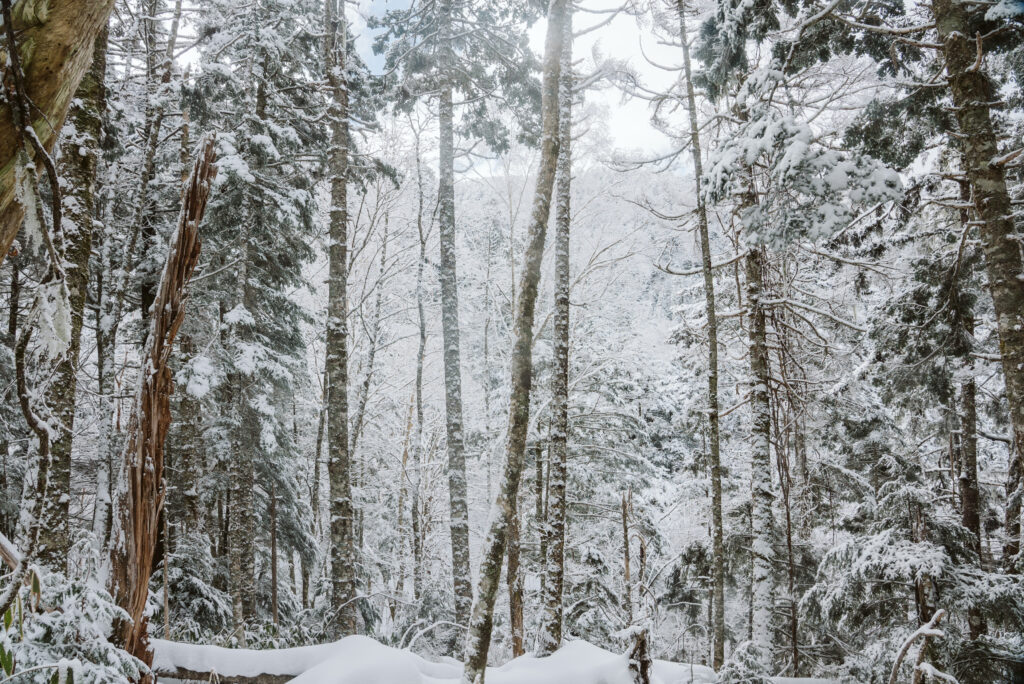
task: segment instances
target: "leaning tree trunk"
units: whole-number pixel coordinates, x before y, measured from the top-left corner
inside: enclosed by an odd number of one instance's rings
[[[1010,200],[1006,185],[1004,164],[998,158],[997,137],[990,111],[998,98],[992,83],[983,67],[980,36],[976,40],[972,32],[968,5],[953,0],[934,0],[932,7],[939,38],[943,45],[949,85],[959,130],[954,135],[962,150],[966,174],[971,188],[973,202],[979,218],[989,284],[995,310],[1013,437],[1013,442],[1007,486],[1005,563],[1012,565],[1020,549],[1021,519],[1021,498],[1024,488],[1022,473],[1024,466],[1024,281],[1020,277],[1024,266],[1011,214]]]
[[[129,616],[114,625],[113,641],[148,665],[153,661],[148,644],[146,606],[153,555],[159,532],[158,526],[164,502],[163,461],[164,440],[170,423],[169,398],[173,388],[173,378],[168,364],[176,334],[184,318],[185,291],[199,257],[200,245],[198,229],[216,172],[213,135],[203,141],[185,191],[177,227],[169,242],[169,252],[157,292],[156,303],[144,351],[138,389],[128,425],[128,436],[117,491],[116,519],[110,551],[109,589],[116,603]]]
[[[696,193],[698,226],[702,257],[709,350],[707,402],[708,428],[712,499],[712,536],[713,586],[712,595],[713,667],[717,670],[723,665],[725,632],[724,603],[725,570],[724,565],[724,534],[723,525],[718,386],[718,350],[717,317],[706,205],[699,186],[702,175],[702,163],[700,137],[685,16],[685,2],[679,0],[678,11],[689,117],[691,150],[697,184]]]
[[[329,225],[329,278],[326,366],[328,394],[327,407],[327,435],[330,494],[330,514],[332,606],[335,613],[335,633],[342,637],[356,632],[356,604],[354,518],[348,428],[348,395],[347,228],[347,185],[349,166],[348,88],[345,73],[347,57],[347,28],[343,4],[333,0],[325,0],[325,10],[327,75],[332,99],[330,115],[331,138],[330,161],[331,200]]]
[[[483,684],[493,624],[493,610],[500,580],[502,560],[509,526],[515,511],[528,429],[532,375],[532,347],[536,300],[559,149],[559,84],[567,0],[550,0],[543,71],[541,160],[538,170],[527,245],[518,293],[511,364],[509,419],[506,446],[506,462],[488,534],[485,540],[476,596],[466,644],[466,662],[463,677],[464,684]]]
[[[573,88],[572,57],[572,8],[567,6],[564,22],[559,82],[559,141],[555,217],[555,280],[554,289],[555,307],[554,318],[555,366],[552,378],[552,398],[548,477],[548,500],[549,516],[542,528],[544,570],[542,587],[544,611],[538,647],[539,654],[550,654],[560,646],[562,639],[563,607],[562,602],[564,580],[568,435],[568,395],[570,308],[570,235],[571,213],[571,119]]]
[[[763,247],[752,246],[746,258],[747,298],[749,310],[749,357],[751,377],[752,431],[751,435],[752,559],[751,637],[763,658],[770,658],[772,638],[773,585],[772,581],[773,547],[772,482],[770,444],[771,432],[771,416],[769,402],[769,374],[763,277],[765,265],[765,252]]]
[[[469,557],[469,529],[463,417],[461,390],[461,369],[455,227],[453,90],[450,80],[452,71],[457,68],[450,48],[452,29],[452,0],[440,0],[440,41],[444,49],[442,66],[444,82],[439,99],[439,172],[438,205],[440,257],[439,280],[441,298],[444,372],[450,513],[450,535],[452,554],[456,622],[463,626],[468,625],[473,601]]]
[[[13,23],[20,42],[27,97],[32,103],[30,124],[47,150],[51,150],[57,138],[74,95],[92,60],[95,40],[105,26],[114,4],[114,0],[22,0],[13,9]],[[21,225],[24,208],[15,200],[14,185],[15,156],[20,147],[16,141],[21,137],[16,129],[10,108],[3,106],[0,110],[0,265],[5,259]]]
[[[96,41],[92,66],[79,85],[70,114],[70,135],[62,143],[62,175],[68,182],[68,190],[64,197],[64,234],[66,273],[71,317],[71,334],[69,347],[56,369],[46,400],[58,425],[52,445],[49,477],[47,481],[40,527],[39,562],[51,568],[65,571],[71,544],[69,521],[71,453],[76,404],[77,375],[83,318],[88,290],[90,256],[95,216],[95,183],[105,105],[104,86],[106,63],[107,33],[105,29]]]

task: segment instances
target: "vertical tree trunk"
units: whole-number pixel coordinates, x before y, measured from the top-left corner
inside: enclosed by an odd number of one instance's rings
[[[1024,463],[1024,281],[1019,277],[1024,267],[1011,215],[1011,207],[1005,179],[1005,168],[996,158],[998,153],[997,138],[990,112],[991,106],[998,97],[982,63],[977,63],[980,49],[972,34],[969,12],[976,10],[954,0],[936,0],[932,5],[939,39],[943,45],[949,84],[959,131],[954,135],[962,151],[966,174],[970,184],[974,206],[981,221],[980,229],[990,289],[995,310],[1013,438],[1007,489],[1005,563],[1013,568],[1020,550],[1022,478]]]
[[[565,539],[568,438],[569,429],[568,410],[568,388],[570,331],[570,245],[572,160],[571,155],[573,80],[572,65],[572,8],[568,5],[564,17],[559,84],[559,139],[555,217],[554,351],[555,363],[551,386],[552,397],[548,476],[550,489],[548,494],[549,518],[541,529],[544,537],[544,552],[543,617],[538,649],[541,654],[553,653],[560,645],[562,638]]]
[[[469,562],[469,529],[461,382],[457,268],[456,261],[454,175],[454,132],[452,71],[457,67],[452,52],[446,48],[442,56],[443,83],[439,98],[439,175],[438,202],[440,258],[439,278],[441,297],[449,492],[451,519],[450,524],[456,621],[459,625],[468,626],[473,599]],[[452,39],[452,0],[440,0],[440,22],[441,44],[448,47]]]
[[[271,557],[270,561],[271,579],[271,606],[272,622],[276,629],[279,623],[278,598],[278,545],[277,522],[277,506],[276,487],[272,482],[269,497],[269,511],[271,528],[270,532],[271,540]]]
[[[771,454],[770,450],[771,418],[769,399],[769,373],[763,286],[763,274],[765,266],[765,248],[752,246],[746,256],[747,299],[749,310],[749,349],[751,380],[751,398],[753,421],[751,437],[752,563],[751,636],[764,660],[763,665],[769,665],[772,641],[773,580],[773,535]]]
[[[632,583],[630,561],[629,526],[628,516],[629,514],[629,503],[626,494],[623,494],[621,501],[621,517],[623,541],[623,605],[627,629],[633,622]]]
[[[424,199],[423,194],[423,171],[422,170],[418,135],[416,141],[416,232],[419,237],[420,249],[419,259],[416,263],[416,319],[419,326],[419,343],[416,348],[416,427],[412,444],[412,559],[413,563],[412,584],[413,599],[418,600],[423,587],[423,525],[420,519],[420,484],[423,465],[423,360],[427,350],[427,320],[423,305],[423,271],[427,262],[427,236],[423,224]]]
[[[45,491],[40,531],[39,561],[50,568],[65,571],[72,541],[69,528],[70,483],[72,439],[75,418],[77,378],[82,326],[89,281],[89,264],[95,218],[96,175],[105,104],[104,86],[106,65],[107,32],[104,28],[96,41],[92,65],[80,83],[70,113],[73,135],[62,142],[62,175],[68,182],[68,191],[64,197],[65,266],[71,316],[71,334],[69,347],[57,367],[48,392],[47,402],[56,421],[56,433],[52,444],[50,469]]]
[[[510,628],[512,651],[513,657],[519,657],[525,653],[524,642],[524,615],[523,582],[520,567],[520,541],[521,517],[517,507],[510,524],[507,545],[507,581],[509,596]]]
[[[112,640],[148,665],[153,657],[148,647],[146,604],[160,517],[164,502],[163,463],[163,444],[170,421],[169,401],[172,385],[172,376],[168,363],[175,337],[184,317],[184,294],[199,256],[198,224],[201,220],[216,170],[214,166],[214,138],[209,136],[203,143],[184,195],[178,225],[171,239],[167,260],[157,293],[155,315],[152,319],[142,362],[151,372],[140,374],[138,389],[128,428],[129,439],[123,454],[123,466],[117,490],[117,519],[110,551],[110,593],[128,617],[115,623]]]
[[[354,521],[348,427],[348,368],[347,251],[347,183],[349,171],[349,98],[345,72],[347,68],[347,25],[343,4],[333,0],[325,0],[326,46],[326,65],[332,100],[330,115],[331,138],[330,161],[331,200],[329,238],[329,279],[326,370],[328,391],[327,438],[329,464],[330,504],[332,606],[335,612],[335,633],[339,636],[354,634],[357,629]]]
[[[532,347],[536,300],[559,147],[559,77],[567,0],[550,0],[543,71],[541,160],[538,169],[531,220],[517,300],[511,366],[509,418],[506,446],[506,460],[497,500],[484,546],[476,596],[466,644],[466,664],[463,676],[464,684],[483,684],[493,624],[493,610],[498,588],[502,561],[509,524],[514,513],[524,458],[529,418],[532,375]]]
[[[707,408],[712,501],[712,550],[713,574],[712,607],[713,667],[718,670],[724,662],[725,620],[724,615],[724,587],[725,583],[724,554],[718,389],[718,348],[717,319],[707,212],[705,201],[700,189],[700,179],[702,175],[702,154],[686,24],[684,0],[679,0],[678,9],[690,130],[690,144],[696,181],[696,198],[699,236],[702,257],[709,350]]]

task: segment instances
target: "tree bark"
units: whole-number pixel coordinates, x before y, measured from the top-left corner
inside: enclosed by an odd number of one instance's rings
[[[357,629],[355,564],[354,511],[352,492],[352,467],[349,449],[348,382],[347,237],[347,183],[349,172],[349,96],[345,73],[347,66],[347,24],[344,13],[344,4],[333,0],[325,0],[326,46],[326,67],[332,100],[330,115],[331,141],[329,170],[331,191],[326,375],[328,388],[327,433],[330,504],[332,606],[335,612],[335,632],[338,637],[356,633]]]
[[[198,225],[202,218],[216,169],[214,162],[214,139],[211,135],[203,141],[182,202],[182,208],[157,293],[155,314],[150,323],[150,331],[144,350],[142,372],[128,428],[128,440],[123,455],[123,466],[117,490],[117,515],[110,552],[110,592],[118,606],[127,613],[129,619],[119,620],[114,627],[113,641],[148,665],[153,661],[148,644],[146,606],[153,555],[165,493],[163,478],[163,446],[170,420],[169,397],[174,383],[168,363],[175,337],[184,318],[185,291],[199,257]]]
[[[514,658],[521,656],[525,653],[524,642],[524,615],[523,582],[520,567],[520,543],[521,517],[517,507],[510,524],[507,545],[507,568],[506,577],[509,595],[510,629],[512,652]]]
[[[703,195],[700,189],[700,180],[703,175],[701,145],[686,24],[684,0],[679,0],[678,10],[690,130],[690,143],[696,181],[696,195],[699,237],[701,248],[708,336],[708,367],[707,411],[712,500],[712,546],[713,578],[712,601],[713,650],[712,661],[714,669],[720,669],[724,662],[725,621],[724,614],[724,587],[725,583],[724,552],[718,387],[718,347],[717,320],[707,210]]]
[[[571,155],[573,79],[572,66],[572,8],[567,6],[564,19],[559,82],[559,139],[555,217],[554,349],[555,363],[551,386],[552,397],[548,475],[549,483],[548,502],[549,516],[542,527],[544,552],[543,615],[538,650],[540,654],[550,654],[559,648],[562,638],[565,544],[567,469],[569,422],[568,415],[568,388],[570,337],[570,246],[572,159]]]
[[[71,335],[68,349],[55,370],[47,401],[57,424],[56,434],[52,444],[50,471],[43,500],[38,561],[55,570],[65,571],[72,541],[69,526],[71,456],[76,405],[77,377],[83,318],[88,291],[90,257],[95,216],[96,175],[105,104],[104,86],[106,63],[107,32],[104,28],[96,42],[92,65],[79,85],[70,114],[72,136],[62,141],[61,174],[68,182],[68,192],[63,196],[65,221],[64,233],[66,278],[71,316]]]
[[[990,289],[995,310],[1010,418],[1014,436],[1007,485],[1005,562],[1009,568],[1015,568],[1020,547],[1024,455],[1024,281],[1019,276],[1024,270],[1018,239],[1012,222],[1010,200],[1006,185],[1004,166],[996,160],[998,154],[997,137],[990,110],[997,97],[996,91],[979,58],[980,39],[971,35],[970,7],[954,0],[936,0],[932,5],[938,36],[943,46],[949,85],[959,130],[956,139],[962,150],[966,174],[970,184],[973,203],[981,222],[980,229]]]
[[[752,567],[751,637],[763,657],[770,658],[772,640],[773,580],[773,534],[771,454],[770,448],[771,418],[769,399],[769,373],[763,286],[763,273],[765,266],[764,247],[753,246],[745,258],[747,300],[749,311],[749,358],[751,377],[752,429],[751,433]]]
[[[538,169],[531,220],[516,306],[510,383],[509,422],[506,445],[506,460],[498,495],[488,534],[485,540],[476,596],[466,644],[466,664],[463,677],[464,684],[483,684],[492,630],[494,604],[500,579],[500,572],[508,529],[515,507],[523,464],[529,420],[532,373],[532,347],[536,300],[559,147],[559,81],[567,0],[550,0],[543,71],[541,160]]]
[[[441,297],[449,492],[450,506],[450,535],[452,554],[456,623],[468,626],[473,601],[469,557],[469,530],[461,376],[461,368],[455,228],[453,90],[450,73],[457,67],[450,47],[452,39],[452,0],[441,0],[439,5],[440,17],[440,43],[443,47],[442,65],[444,82],[439,97],[439,171],[438,204],[440,256],[439,280]]]
[[[52,149],[79,84],[91,64],[95,39],[103,30],[114,4],[113,0],[23,0],[14,9],[14,26],[19,38],[27,95],[33,104],[30,124],[48,152]],[[5,259],[20,228],[24,210],[14,197],[14,170],[19,136],[9,107],[0,108],[0,265]]]

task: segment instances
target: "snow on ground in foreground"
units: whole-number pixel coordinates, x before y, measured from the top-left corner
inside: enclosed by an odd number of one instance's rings
[[[287,649],[259,651],[177,643],[154,639],[154,669],[160,672],[171,672],[181,669],[202,672],[214,671],[223,676],[254,676],[258,674],[295,675],[294,684],[459,684],[462,666],[454,661],[431,662],[411,652],[387,647],[367,637],[351,636],[335,643]],[[487,684],[632,684],[626,656],[607,651],[583,641],[575,641],[567,644],[551,656],[539,658],[524,656],[499,667],[488,668],[486,679]],[[704,666],[655,661],[653,684],[711,683],[715,681],[713,670]],[[778,679],[779,683],[825,684],[823,680],[797,679]]]

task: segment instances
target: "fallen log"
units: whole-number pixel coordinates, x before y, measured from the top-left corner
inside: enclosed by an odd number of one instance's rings
[[[165,681],[169,679],[184,682],[215,682],[219,684],[285,684],[293,680],[296,676],[290,675],[258,674],[253,676],[233,675],[223,675],[213,671],[196,671],[184,669],[166,670],[157,669],[153,671],[158,680]]]

